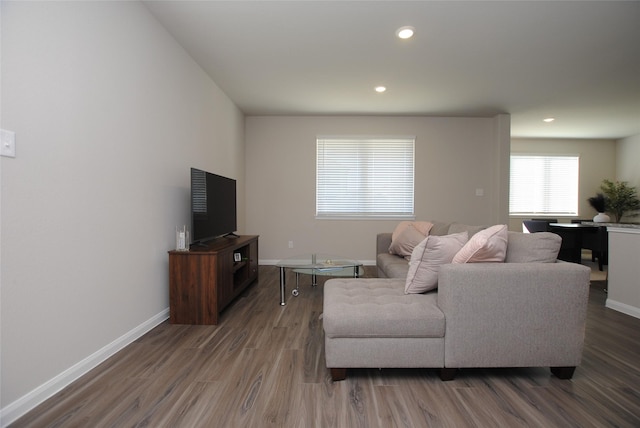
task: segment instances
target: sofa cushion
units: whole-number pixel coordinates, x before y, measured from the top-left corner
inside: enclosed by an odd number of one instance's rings
[[[404,280],[406,279],[409,267],[408,261],[399,256],[387,253],[381,253],[376,256],[376,263],[380,277],[395,278]]]
[[[562,238],[557,234],[548,232],[530,233],[523,233],[510,231],[508,234],[508,241],[505,262],[510,263],[552,263],[556,261],[562,242]]]
[[[504,262],[506,255],[508,232],[506,225],[495,225],[476,233],[454,257],[452,263],[468,263],[491,262]]]
[[[416,246],[412,254],[406,279],[405,288],[405,294],[423,293],[437,287],[439,269],[441,265],[451,263],[454,257],[465,244],[468,240],[468,235],[466,231],[465,232],[442,236],[429,236]]]
[[[449,230],[451,225],[451,223],[438,221],[431,221],[433,224],[429,234],[432,235],[443,236],[449,234]]]
[[[447,234],[451,234],[460,233],[466,231],[470,239],[477,233],[487,228],[486,226],[477,226],[469,225],[458,223],[453,223],[449,226]]]
[[[325,333],[328,337],[334,338],[338,337],[405,338],[444,337],[445,323],[444,315],[437,305],[437,293],[410,295],[404,293],[404,280],[371,278],[359,279],[336,278],[328,280],[324,286],[324,304],[323,321]]]

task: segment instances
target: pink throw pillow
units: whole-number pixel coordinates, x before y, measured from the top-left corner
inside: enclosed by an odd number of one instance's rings
[[[504,262],[506,256],[506,252],[508,239],[508,231],[506,225],[495,225],[476,233],[472,237],[454,257],[452,263],[459,263]]]
[[[403,257],[407,257],[411,256],[413,249],[428,235],[430,230],[433,226],[433,224],[429,222],[417,221],[403,221],[397,226],[392,234],[392,241],[389,250],[390,253],[399,255]]]

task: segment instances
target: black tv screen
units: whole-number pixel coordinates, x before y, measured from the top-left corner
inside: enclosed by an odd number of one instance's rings
[[[218,237],[233,233],[237,230],[236,209],[236,180],[218,175],[191,167],[191,188],[192,234],[193,243],[202,243]]]

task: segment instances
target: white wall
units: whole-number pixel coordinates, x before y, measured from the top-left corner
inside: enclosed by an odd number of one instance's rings
[[[616,179],[622,181],[627,181],[629,185],[634,186],[640,191],[640,133],[639,135],[631,136],[617,141],[616,144],[617,151],[616,174]],[[638,221],[637,217],[632,221]]]
[[[398,221],[315,220],[315,160],[317,135],[416,135],[415,161],[415,207],[417,219],[430,219],[479,224],[506,223],[508,218],[508,175],[504,174],[509,151],[509,117],[504,115],[493,118],[366,117],[246,117],[247,233],[260,234],[260,257],[263,263],[271,263],[289,255],[314,251],[345,256],[372,263],[375,258],[375,237],[378,232],[392,231]],[[478,188],[484,189],[484,196],[475,196]],[[288,249],[288,241],[294,241],[294,249]]]
[[[600,185],[603,179],[614,180],[616,175],[616,144],[615,140],[589,139],[534,139],[512,138],[511,143],[511,154],[555,154],[576,155],[580,156],[579,177],[579,197],[578,216],[572,218],[589,219],[596,215],[596,211],[588,204],[587,199],[600,191]],[[522,231],[522,220],[529,217],[512,216],[509,223],[511,230]],[[559,219],[562,222],[569,222],[571,218]]]
[[[16,131],[18,157],[1,159],[1,335],[2,409],[6,409],[73,366],[149,320],[168,315],[168,251],[175,246],[174,226],[189,222],[189,166],[195,166],[239,180],[239,228],[244,229],[244,116],[152,17],[140,2],[2,2],[2,128]]]

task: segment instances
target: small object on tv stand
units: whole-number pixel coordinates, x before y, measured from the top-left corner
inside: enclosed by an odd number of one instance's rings
[[[176,225],[176,251],[189,251],[190,239],[188,226],[184,225],[181,227]]]

